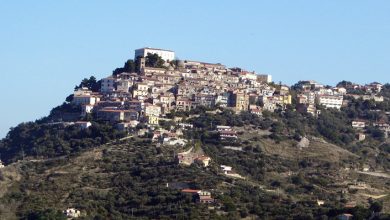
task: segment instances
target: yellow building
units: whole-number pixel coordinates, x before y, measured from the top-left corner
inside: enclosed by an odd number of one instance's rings
[[[231,99],[232,101],[230,106],[233,107],[234,111],[237,113],[241,111],[247,111],[249,108],[249,96],[244,92],[234,92],[232,93],[231,94]]]
[[[148,124],[153,125],[158,125],[159,123],[159,117],[151,115],[151,116],[148,117]]]
[[[280,97],[282,98],[281,99],[282,103],[288,105],[288,104],[292,104],[292,96],[290,95],[284,95]]]

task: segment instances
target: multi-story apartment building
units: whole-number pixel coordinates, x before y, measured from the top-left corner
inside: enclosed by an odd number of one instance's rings
[[[333,108],[340,109],[343,103],[343,96],[327,95],[318,95],[317,98],[317,103],[326,107],[327,108]]]
[[[117,79],[111,76],[109,77],[103,78],[101,81],[101,92],[104,93],[110,93],[115,91],[116,89],[116,83]]]

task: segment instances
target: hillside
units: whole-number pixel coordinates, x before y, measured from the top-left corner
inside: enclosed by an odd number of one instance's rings
[[[363,86],[344,81],[334,87],[322,85],[314,81],[300,81],[291,87],[271,82],[271,76],[210,63],[163,59],[157,54],[148,53],[144,57],[128,60],[123,67],[115,69],[111,75],[98,81],[94,76],[84,79],[66,99],[63,104],[52,109],[49,115],[33,122],[22,123],[10,130],[6,137],[0,140],[0,156],[3,164],[0,169],[0,219],[64,219],[68,218],[91,219],[336,219],[344,215],[353,215],[353,219],[389,219],[390,177],[390,141],[388,137],[390,130],[390,86],[374,82]]]
[[[212,158],[212,165],[206,168],[197,165],[178,166],[173,155],[181,150],[176,147],[157,147],[146,139],[132,138],[123,141],[114,141],[82,153],[76,156],[25,160],[14,163],[1,170],[2,179],[1,184],[1,217],[7,219],[45,215],[71,207],[81,210],[86,219],[113,219],[150,218],[169,219],[173,218],[186,219],[224,218],[233,219],[249,216],[266,216],[277,218],[287,215],[301,219],[328,215],[333,216],[343,211],[337,208],[342,204],[334,198],[341,195],[338,190],[347,188],[354,180],[365,181],[371,188],[347,194],[356,199],[360,203],[365,205],[369,196],[361,196],[367,194],[381,195],[389,193],[390,178],[375,178],[353,172],[340,172],[337,160],[332,157],[333,151],[346,160],[355,158],[356,156],[330,144],[314,144],[315,146],[300,150],[286,143],[275,145],[267,140],[259,139],[265,150],[246,149],[242,151],[214,148],[205,145],[204,149]],[[179,188],[169,187],[180,182],[189,188],[210,190],[218,202],[216,206],[196,204],[191,195],[182,194]],[[236,179],[223,175],[218,168],[221,163],[231,165],[239,173],[244,176],[245,180]],[[303,168],[297,157],[276,149],[275,147],[299,152],[302,158],[308,159],[309,164]],[[253,173],[249,166],[261,166],[261,173]],[[323,155],[321,160],[317,160],[317,155],[313,155],[313,151],[319,151]],[[317,199],[324,200],[326,205],[319,207],[316,203]],[[323,154],[321,150],[334,149],[328,153]],[[378,181],[383,181],[380,185]],[[303,209],[306,214],[302,214]]]

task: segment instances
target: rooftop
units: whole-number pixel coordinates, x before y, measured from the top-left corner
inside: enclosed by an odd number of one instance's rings
[[[158,48],[144,47],[143,48],[137,49],[136,48],[136,52],[138,50],[150,49],[148,50],[157,50],[162,51],[175,52],[171,50],[162,49]]]

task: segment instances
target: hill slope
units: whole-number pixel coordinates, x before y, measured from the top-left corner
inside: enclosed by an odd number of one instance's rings
[[[167,219],[175,218],[184,219],[226,218],[235,219],[248,216],[268,216],[272,218],[284,218],[281,216],[291,216],[302,217],[303,209],[307,218],[329,215],[333,216],[343,211],[339,209],[341,203],[333,198],[339,194],[334,187],[337,183],[334,174],[339,168],[332,165],[335,161],[330,157],[324,156],[321,162],[312,163],[303,169],[293,157],[289,158],[274,152],[272,154],[259,152],[253,149],[240,151],[229,150],[208,145],[202,147],[212,158],[212,165],[207,168],[194,165],[188,166],[178,166],[173,155],[182,150],[175,147],[157,147],[147,139],[131,138],[126,140],[111,142],[77,155],[38,160],[34,159],[20,161],[9,166],[2,170],[1,190],[1,218],[12,219],[43,215],[71,207],[81,210],[86,219],[108,219],[152,218]],[[189,188],[210,190],[218,203],[210,206],[194,203],[192,195],[181,194],[178,184]],[[235,170],[246,178],[245,180],[232,178],[222,174],[219,169],[220,164],[230,164]],[[262,174],[253,173],[248,164],[255,164],[262,162]],[[313,172],[323,172],[320,166],[330,166],[325,174],[313,176]],[[388,188],[372,185],[382,194],[389,193]],[[326,201],[326,206],[318,207],[315,203],[318,197]],[[379,179],[370,180],[363,175],[353,173],[356,177],[373,183]],[[262,139],[264,148],[269,148],[271,143]],[[324,149],[332,146],[324,144],[314,149]],[[289,150],[294,147],[283,143],[277,147],[285,146]],[[352,176],[346,173],[343,178],[347,180]],[[293,173],[287,175],[283,170]],[[382,179],[388,183],[390,179]],[[351,156],[347,153],[341,154]]]

